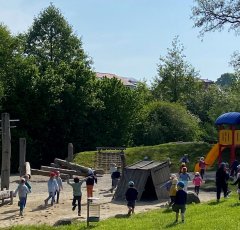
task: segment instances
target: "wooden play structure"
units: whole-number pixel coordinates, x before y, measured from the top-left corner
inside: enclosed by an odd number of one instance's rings
[[[236,158],[236,148],[240,148],[240,112],[229,112],[224,114],[223,114],[216,119],[215,123],[218,127],[218,146],[219,144],[218,153],[218,163],[222,163],[222,154],[224,149],[226,148],[230,148],[230,163],[231,165]]]
[[[229,161],[230,165],[233,163],[236,158],[236,149],[240,147],[240,113],[238,112],[229,112],[223,114],[216,119],[215,124],[218,128],[218,141],[207,154],[205,157],[205,163],[209,166],[207,167],[212,167],[216,160],[218,160],[219,165],[222,161],[222,155],[225,148],[230,148],[230,159]],[[199,164],[197,163],[194,170],[195,172],[200,170],[199,168]]]
[[[135,186],[138,190],[138,200],[164,200],[169,198],[169,194],[163,185],[169,180],[170,170],[169,165],[169,161],[163,162],[151,161],[143,160],[129,166],[125,167],[123,174],[119,182],[118,186],[114,195],[114,200],[125,200],[125,193],[128,187],[128,182],[132,180],[135,184]]]
[[[95,167],[99,169],[102,169],[105,173],[109,173],[110,168],[112,163],[116,163],[115,164],[123,169],[125,166],[125,159],[124,150],[127,148],[121,147],[96,147],[97,151],[95,161]]]

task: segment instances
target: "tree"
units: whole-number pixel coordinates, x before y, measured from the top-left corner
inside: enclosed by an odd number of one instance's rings
[[[168,49],[168,53],[167,53],[166,57],[160,57],[160,62],[158,65],[158,76],[154,80],[152,88],[153,94],[157,99],[173,102],[177,102],[182,100],[185,94],[191,94],[191,92],[194,92],[195,84],[198,80],[196,78],[198,74],[190,64],[185,61],[185,56],[183,53],[184,48],[182,44],[180,44],[178,37],[175,37],[172,43],[172,49]]]
[[[204,35],[204,33],[212,31],[220,31],[224,29],[224,26],[229,26],[228,31],[234,30],[237,34],[239,32],[240,20],[240,7],[239,9],[240,1],[238,0],[218,0],[220,1],[214,0],[195,0],[195,1],[197,5],[192,8],[192,14],[191,18],[193,19],[195,28],[196,27],[201,28],[200,35]]]
[[[222,74],[220,78],[217,79],[216,84],[220,86],[220,87],[227,88],[231,87],[231,86],[237,82],[237,78],[235,74],[231,73],[226,73]]]
[[[143,143],[140,144],[149,145],[153,145],[170,142],[177,141],[195,141],[199,139],[201,132],[199,126],[199,120],[193,115],[187,111],[184,107],[179,104],[175,103],[163,102],[157,101],[159,102],[153,102],[145,106],[145,116],[143,122],[144,132],[142,133],[143,137]]]
[[[136,119],[137,119],[140,100],[139,92],[134,89],[131,89],[123,85],[121,81],[115,78],[110,79],[106,78],[97,81],[97,97],[101,104],[98,111],[94,115],[95,119],[94,120],[96,131],[91,133],[95,134],[96,144],[106,146],[114,146],[129,145],[132,141],[132,134]]]
[[[85,64],[89,65],[92,61],[87,60],[87,56],[82,48],[82,42],[77,36],[73,34],[71,25],[70,26],[62,15],[59,9],[58,9],[52,4],[42,11],[37,18],[34,18],[33,26],[29,29],[28,33],[22,36],[26,38],[26,45],[25,50],[26,54],[33,56],[36,60],[38,65],[43,70],[47,69],[46,65],[53,64],[56,66],[60,64],[63,61],[69,63],[77,61],[85,60]]]

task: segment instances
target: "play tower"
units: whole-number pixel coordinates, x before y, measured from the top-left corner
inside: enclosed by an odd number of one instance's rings
[[[224,114],[223,114],[216,119],[215,123],[218,127],[218,163],[222,163],[222,154],[224,149],[226,148],[230,148],[230,163],[231,165],[236,158],[236,148],[240,148],[240,112],[229,112]]]

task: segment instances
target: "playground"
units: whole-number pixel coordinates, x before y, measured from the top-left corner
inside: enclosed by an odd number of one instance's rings
[[[18,199],[14,198],[14,202],[13,205],[8,204],[0,207],[0,228],[16,225],[27,225],[44,224],[53,225],[60,220],[67,220],[86,221],[87,209],[86,187],[83,183],[82,193],[83,191],[82,206],[82,213],[81,217],[77,217],[77,211],[73,212],[71,203],[72,201],[72,188],[65,182],[63,182],[63,190],[60,196],[60,200],[59,204],[54,204],[54,206],[44,206],[44,200],[47,196],[47,183],[48,177],[44,176],[33,175],[31,180],[32,192],[28,196],[27,204],[24,212],[24,216],[19,216],[19,208],[17,204]],[[127,212],[126,201],[117,201],[119,202],[112,201],[113,194],[109,192],[111,185],[111,179],[109,174],[105,174],[98,178],[98,184],[94,188],[94,196],[99,197],[100,209],[100,219],[105,219],[111,217],[117,217],[126,215]],[[155,209],[164,208],[167,201],[141,201],[136,203],[136,213],[144,212]],[[199,195],[201,202],[205,202],[216,198],[216,192],[209,192],[201,191]],[[17,185],[18,176],[10,176],[10,189],[15,189]],[[210,173],[206,177],[213,178],[214,174]],[[192,184],[190,182],[190,190]]]

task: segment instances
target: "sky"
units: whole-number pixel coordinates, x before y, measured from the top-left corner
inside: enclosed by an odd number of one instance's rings
[[[92,58],[94,72],[111,73],[124,77],[134,78],[138,80],[145,80],[150,84],[157,75],[157,66],[160,56],[165,57],[167,54],[167,49],[172,47],[172,42],[175,36],[179,36],[179,40],[185,48],[183,52],[186,56],[185,60],[191,64],[199,74],[201,78],[215,81],[224,73],[233,72],[233,68],[229,64],[233,51],[238,50],[239,38],[232,32],[228,32],[226,27],[225,31],[207,33],[203,38],[199,38],[199,33],[200,29],[193,27],[193,22],[190,18],[191,14],[191,9],[194,5],[194,0],[86,0],[20,0],[0,0],[0,22],[7,26],[13,35],[25,32],[32,26],[34,17],[38,17],[39,13],[52,3],[59,9],[67,21],[72,27],[74,32],[82,41],[85,52]]]

